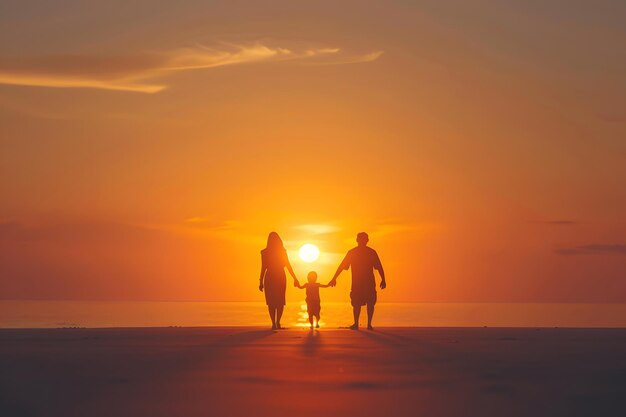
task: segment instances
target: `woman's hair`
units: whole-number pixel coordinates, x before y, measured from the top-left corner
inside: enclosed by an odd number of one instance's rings
[[[270,251],[276,251],[280,249],[284,250],[284,247],[283,242],[279,235],[275,232],[271,232],[268,236],[266,248]]]

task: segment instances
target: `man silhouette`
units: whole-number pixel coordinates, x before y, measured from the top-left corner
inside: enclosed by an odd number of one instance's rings
[[[349,329],[358,330],[360,313],[362,305],[367,305],[368,323],[367,329],[372,330],[372,320],[374,312],[374,307],[377,299],[374,269],[378,270],[381,277],[381,281],[380,286],[381,290],[386,288],[385,274],[377,252],[373,249],[367,246],[369,238],[366,232],[357,233],[357,239],[358,246],[349,251],[335,273],[328,285],[335,286],[337,278],[343,270],[348,270],[351,266],[352,270],[352,283],[350,295],[353,308],[354,322]]]

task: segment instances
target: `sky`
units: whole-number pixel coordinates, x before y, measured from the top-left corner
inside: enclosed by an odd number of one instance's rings
[[[388,287],[378,298],[387,302],[626,302],[626,4],[622,1],[297,1],[80,1],[0,1],[0,299],[262,301],[258,287],[260,253],[271,230],[281,234],[297,276],[303,280],[310,269],[318,272],[321,283],[329,280],[359,231],[366,231],[387,272]],[[335,288],[324,290],[323,300],[348,301],[350,275],[345,271]],[[303,243],[315,243],[322,253],[318,261],[308,265],[297,257]],[[302,291],[289,287],[287,301],[304,299]]]

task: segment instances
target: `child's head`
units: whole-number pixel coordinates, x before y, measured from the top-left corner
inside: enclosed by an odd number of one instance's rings
[[[309,283],[315,283],[317,279],[317,273],[314,271],[312,271],[308,273],[307,278]]]

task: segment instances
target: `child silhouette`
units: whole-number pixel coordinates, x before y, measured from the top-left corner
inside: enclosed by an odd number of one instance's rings
[[[314,327],[313,322],[314,316],[316,319],[315,327],[319,329],[320,313],[321,308],[320,301],[319,288],[327,288],[328,285],[317,283],[317,273],[313,271],[308,273],[307,278],[308,282],[301,286],[298,282],[294,283],[295,286],[301,289],[306,289],[306,297],[307,311],[311,329]]]

